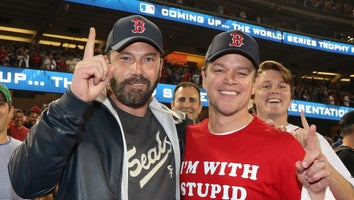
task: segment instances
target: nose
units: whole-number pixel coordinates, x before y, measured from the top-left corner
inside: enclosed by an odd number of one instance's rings
[[[279,94],[279,92],[278,88],[274,88],[271,90],[271,94]]]
[[[236,79],[234,73],[230,72],[229,72],[225,74],[224,79],[223,78],[224,83],[228,84],[232,84]]]
[[[141,63],[137,61],[135,61],[131,66],[131,67],[130,69],[132,74],[141,74],[142,70],[142,63]]]
[[[183,103],[183,107],[190,107],[190,102],[188,101],[186,101]]]

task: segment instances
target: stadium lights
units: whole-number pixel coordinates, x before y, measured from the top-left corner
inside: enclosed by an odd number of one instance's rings
[[[36,33],[37,32],[32,30],[26,29],[17,28],[2,26],[0,26],[0,32],[1,30],[0,39],[3,40],[8,40],[13,41],[30,43]],[[14,33],[16,34],[13,34]]]
[[[324,72],[313,71],[312,73],[314,74],[321,75],[336,76],[340,75],[338,73]]]
[[[60,46],[67,48],[78,48],[82,50],[84,49],[84,45],[79,45],[67,43],[56,42],[54,41],[45,40],[41,40],[40,39],[39,44],[45,45]]]
[[[87,38],[78,38],[67,36],[53,34],[45,33],[42,35],[46,37],[55,38],[69,40],[74,41],[85,42],[85,43],[87,42]]]
[[[76,37],[61,35],[45,33],[42,35],[48,39],[44,40],[39,40],[39,44],[47,45],[60,46],[68,48],[77,48],[84,49],[84,45],[87,41],[87,38]],[[0,26],[0,39],[2,40],[6,40],[19,42],[32,43],[34,38],[37,33],[37,31],[28,29],[17,28],[4,26]],[[98,44],[98,49],[103,49],[105,42],[101,40],[96,40],[95,43]]]
[[[341,78],[340,81],[343,82],[350,82],[350,78]]]
[[[16,28],[3,26],[0,26],[0,31],[12,32],[26,34],[35,35],[36,33],[36,31],[27,29]]]
[[[76,45],[77,44],[72,44],[78,42],[83,43],[83,45],[77,45],[81,49],[85,48],[84,47],[84,45],[87,41],[87,38],[83,38],[75,37],[60,35],[45,33],[44,32],[43,36],[49,38],[53,38],[65,40],[70,41],[70,44],[64,42],[63,47],[72,48],[76,48]],[[104,47],[105,43],[104,41],[100,40],[95,40],[95,43],[98,44],[98,49],[102,49]],[[43,41],[39,41],[39,43],[53,45],[57,46],[61,46],[56,44],[58,43],[57,41],[53,41],[53,44],[47,43],[50,41],[46,40],[41,40]]]
[[[32,39],[30,38],[18,37],[14,36],[2,35],[0,33],[0,39],[3,40],[8,40],[12,41],[23,42],[30,43]]]
[[[305,75],[300,77],[303,79],[307,79],[316,80],[323,80],[328,81],[331,79],[322,77],[312,76]]]

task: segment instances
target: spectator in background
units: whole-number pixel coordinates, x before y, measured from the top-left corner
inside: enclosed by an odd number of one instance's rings
[[[181,75],[183,72],[181,74],[182,68],[183,67],[175,67],[174,69],[173,67],[172,78],[172,84],[176,85],[181,82]]]
[[[199,68],[196,68],[193,73],[191,79],[191,81],[199,87],[200,85],[201,87],[201,72]]]
[[[350,107],[350,103],[351,101],[349,97],[349,92],[347,92],[344,94],[343,101],[343,105],[347,107]]]
[[[174,90],[174,94],[172,102],[170,103],[172,111],[173,110],[179,110],[186,114],[188,118],[190,118],[194,123],[198,123],[199,121],[198,117],[203,107],[201,103],[200,96],[200,91],[198,87],[198,86],[191,82],[181,82],[176,86]]]
[[[35,106],[33,106],[28,113],[25,121],[23,125],[27,128],[30,129],[37,121],[40,115],[41,109],[39,107]]]
[[[29,65],[30,57],[28,53],[29,51],[27,49],[25,50],[22,48],[20,48],[20,51],[19,49],[17,57],[18,61],[18,67],[23,68],[29,68]]]
[[[311,97],[309,93],[308,89],[304,89],[302,96],[302,99],[305,101],[311,101]]]
[[[8,50],[6,50],[4,45],[1,45],[0,50],[0,65],[8,66],[6,65],[8,65],[9,57],[8,57],[9,55],[7,51]]]
[[[335,97],[333,92],[331,92],[328,97],[328,103],[331,105],[336,105]]]
[[[56,60],[57,66],[57,70],[60,72],[68,72],[68,65],[66,64],[66,60],[64,56],[59,55],[58,58],[57,62]]]
[[[161,75],[159,81],[161,83],[167,83],[168,79],[168,75],[169,76],[165,66],[164,66],[161,71]]]
[[[55,60],[54,61],[54,57],[53,53],[49,53],[46,57],[43,63],[42,68],[42,69],[47,70],[53,71],[57,71],[57,64]]]
[[[39,50],[34,49],[30,56],[30,68],[36,69],[40,69],[43,62],[43,60],[41,56],[38,51]]]
[[[354,177],[354,111],[352,110],[343,115],[339,123],[340,128],[342,137],[342,144],[336,151],[336,152],[339,157],[343,162],[350,172],[352,177]]]
[[[14,112],[13,122],[14,123],[10,124],[10,135],[14,138],[18,140],[23,141],[27,136],[29,132],[29,129],[23,125],[24,121],[24,112],[20,109],[15,109]]]
[[[15,200],[22,199],[13,191],[10,180],[7,167],[10,157],[15,149],[22,143],[18,140],[12,137],[7,135],[7,131],[8,125],[13,117],[14,112],[14,108],[12,106],[12,101],[11,94],[7,87],[0,83],[0,200]]]
[[[67,58],[65,62],[68,68],[68,72],[74,72],[75,68],[75,67],[77,64],[79,60],[78,59],[74,57],[73,53],[68,53],[67,56]]]
[[[184,67],[183,72],[184,72],[182,76],[183,78],[182,77],[182,82],[188,82],[191,80],[191,76],[188,65],[187,67]]]
[[[217,9],[217,13],[223,15],[224,13],[224,6],[222,2],[220,1],[218,4]]]
[[[184,3],[184,1],[182,0],[177,0],[177,4],[183,5]]]

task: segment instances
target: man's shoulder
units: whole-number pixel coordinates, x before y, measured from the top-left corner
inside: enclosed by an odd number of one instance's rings
[[[9,135],[10,139],[10,144],[9,142],[10,146],[11,146],[15,148],[21,145],[22,143],[22,141],[21,141],[10,136]]]
[[[253,123],[250,124],[252,128],[257,130],[257,134],[265,134],[264,137],[268,137],[272,139],[274,141],[272,142],[283,143],[287,143],[293,141],[298,141],[292,135],[287,132],[280,130],[273,126],[269,125],[258,117],[256,115],[253,122]]]
[[[161,108],[168,113],[171,114],[174,120],[175,124],[183,124],[181,123],[188,125],[188,124],[192,124],[194,122],[186,116],[182,111],[177,110],[173,110],[169,108],[165,105],[161,104]]]
[[[338,154],[339,154],[344,151],[354,153],[354,149],[348,146],[347,146],[342,145],[338,147],[335,152]]]

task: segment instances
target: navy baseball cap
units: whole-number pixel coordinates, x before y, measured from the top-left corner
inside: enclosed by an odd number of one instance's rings
[[[0,83],[0,91],[3,95],[5,99],[5,100],[11,107],[12,103],[12,99],[11,94],[9,90],[4,84]]]
[[[259,67],[259,47],[257,43],[254,38],[243,32],[238,30],[233,30],[229,31],[220,33],[214,37],[210,45],[206,54],[206,61],[211,62],[224,55],[234,53],[240,54],[248,58],[253,64],[256,69],[260,68]]]
[[[162,34],[160,30],[154,23],[142,16],[138,15],[134,15],[126,17],[120,19],[114,24],[113,28],[109,34],[107,39],[105,51],[113,50],[120,51],[132,43],[140,41],[149,43],[153,46],[163,55],[163,47]]]

